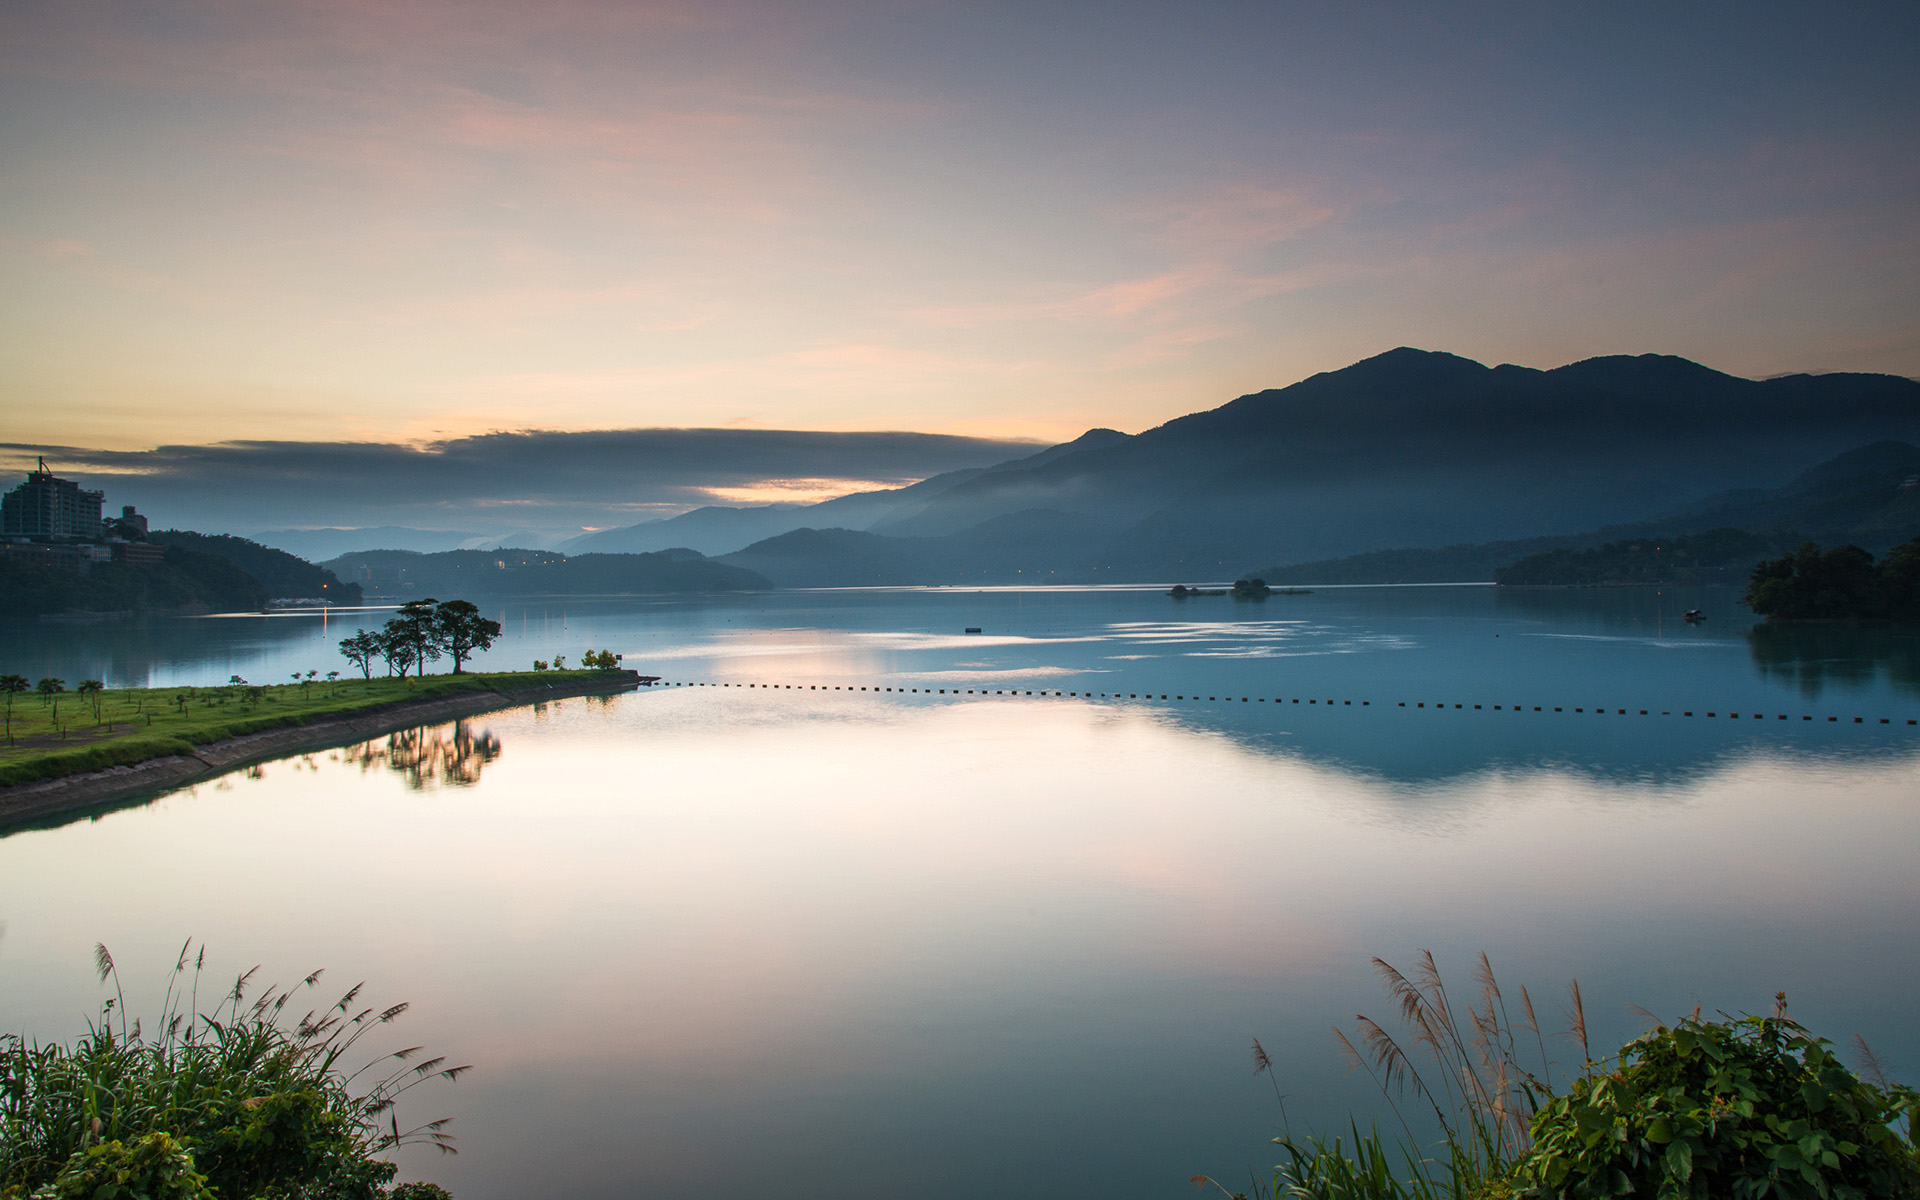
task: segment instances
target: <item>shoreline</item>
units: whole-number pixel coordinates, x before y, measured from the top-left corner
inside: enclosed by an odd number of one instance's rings
[[[415,724],[435,724],[490,712],[576,696],[620,694],[640,687],[638,671],[622,669],[604,673],[604,678],[581,679],[556,684],[462,693],[457,695],[390,702],[297,725],[261,731],[195,746],[190,754],[165,755],[130,764],[0,787],[0,836],[26,824],[167,791],[274,758],[372,739]]]

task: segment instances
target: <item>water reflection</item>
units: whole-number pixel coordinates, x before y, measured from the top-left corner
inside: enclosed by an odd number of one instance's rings
[[[1884,679],[1901,691],[1920,694],[1920,631],[1911,627],[1845,622],[1791,624],[1761,624],[1747,634],[1753,660],[1764,677],[1792,686],[1808,699],[1817,698],[1825,687],[1862,688]]]
[[[1535,764],[1449,775],[1418,765],[1519,720],[1535,731],[1609,730],[1617,759],[1633,761],[1656,718],[1463,710],[1118,704],[1114,702],[686,688],[491,715],[517,753],[487,756],[486,776],[450,804],[401,788],[409,762],[458,762],[462,725],[410,730],[343,754],[74,826],[0,839],[0,1014],[35,1036],[63,1035],[101,1000],[90,948],[113,944],[128,978],[160,980],[189,933],[284,978],[325,962],[414,1003],[418,1037],[481,1067],[429,1113],[456,1117],[460,1157],[406,1162],[404,1178],[433,1177],[465,1200],[735,1195],[778,1178],[781,1196],[945,1200],[1098,1194],[1124,1200],[1177,1196],[1197,1171],[1234,1179],[1263,1162],[1276,1113],[1244,1057],[1254,1034],[1273,1052],[1295,1123],[1327,1130],[1374,1115],[1367,1082],[1347,1073],[1325,1031],[1377,997],[1366,959],[1431,947],[1450,968],[1489,948],[1504,979],[1583,981],[1597,1042],[1616,1044],[1639,1028],[1625,1009],[1754,1008],[1784,987],[1810,1024],[1843,1040],[1858,1030],[1894,1059],[1920,1060],[1910,1012],[1920,960],[1908,952],[1920,903],[1915,741],[1900,728],[1821,726],[1816,754],[1751,744],[1687,779],[1604,778],[1551,765],[1590,755],[1564,740],[1532,749]],[[1871,742],[1884,748],[1865,761],[1838,751]]]
[[[502,755],[501,739],[484,730],[476,735],[465,720],[446,725],[402,729],[380,739],[343,748],[340,752],[341,761],[357,766],[364,775],[382,767],[401,776],[411,790],[430,790],[442,787],[464,787],[478,783],[484,769]]]

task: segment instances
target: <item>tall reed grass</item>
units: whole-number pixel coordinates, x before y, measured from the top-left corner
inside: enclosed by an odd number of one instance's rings
[[[1554,1064],[1534,998],[1523,985],[1511,1007],[1485,952],[1472,973],[1477,992],[1463,1002],[1449,989],[1431,953],[1421,949],[1411,971],[1404,972],[1377,956],[1371,961],[1393,1007],[1399,1033],[1364,1013],[1356,1016],[1354,1029],[1332,1031],[1343,1056],[1370,1076],[1387,1101],[1397,1135],[1350,1123],[1347,1136],[1295,1135],[1282,1108],[1283,1133],[1274,1141],[1282,1156],[1270,1182],[1255,1181],[1254,1191],[1281,1200],[1463,1200],[1491,1195],[1489,1181],[1503,1178],[1531,1147],[1531,1123],[1540,1103],[1554,1095]],[[1571,982],[1565,1029],[1589,1067],[1592,1062],[1578,980]],[[1272,1075],[1272,1061],[1257,1039],[1253,1051],[1256,1074]],[[1198,1175],[1192,1182],[1235,1196],[1214,1180]]]
[[[376,1156],[417,1143],[454,1151],[445,1118],[402,1127],[396,1107],[403,1095],[428,1080],[454,1080],[471,1068],[422,1054],[418,1045],[374,1054],[362,1043],[403,1014],[409,1005],[374,1006],[362,1003],[360,983],[324,1007],[309,1007],[324,972],[316,970],[292,988],[253,988],[257,967],[240,975],[207,1012],[198,1005],[207,954],[188,941],[168,978],[165,998],[150,1029],[129,1015],[116,965],[104,944],[96,948],[96,967],[114,994],[75,1043],[42,1045],[15,1035],[0,1035],[0,1197],[94,1195],[87,1172],[131,1170],[126,1164],[155,1156],[184,1162],[178,1194],[237,1198],[268,1197],[361,1200],[382,1196],[396,1169]]]

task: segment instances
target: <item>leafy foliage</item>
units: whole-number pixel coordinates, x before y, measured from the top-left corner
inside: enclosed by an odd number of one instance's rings
[[[154,1132],[135,1139],[130,1144],[115,1140],[93,1145],[70,1158],[51,1185],[33,1192],[33,1200],[217,1200],[216,1194],[208,1189],[206,1177],[196,1172],[193,1156],[184,1145],[165,1132]]]
[[[1591,1073],[1542,1106],[1532,1123],[1533,1149],[1515,1166],[1514,1196],[1577,1200],[1631,1194],[1684,1200],[1817,1197],[1834,1200],[1920,1196],[1920,1166],[1911,1137],[1920,1095],[1905,1087],[1875,1087],[1844,1067],[1826,1042],[1782,1015],[1715,1022],[1690,1019],[1658,1028],[1623,1049],[1616,1070]]]

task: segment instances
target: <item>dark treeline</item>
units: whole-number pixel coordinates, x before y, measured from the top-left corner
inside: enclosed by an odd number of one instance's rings
[[[1737,529],[1726,528],[1686,537],[1651,537],[1617,541],[1586,549],[1560,548],[1530,555],[1495,570],[1493,578],[1500,585],[1548,585],[1689,584],[1738,583],[1756,557],[1778,551],[1783,546],[1773,537]]]
[[[1920,622],[1920,536],[1893,548],[1877,564],[1871,552],[1849,544],[1823,553],[1815,543],[1806,543],[1790,554],[1755,565],[1742,601],[1758,615],[1781,619],[1888,619]]]
[[[10,556],[0,556],[0,617],[31,617],[49,614],[169,610],[204,611],[258,610],[268,601],[269,592],[258,580],[223,558],[169,546],[162,561],[148,564],[102,563],[85,572],[24,562]]]
[[[333,572],[292,554],[234,535],[209,535],[191,531],[170,529],[151,533],[147,540],[157,544],[221,558],[238,567],[260,583],[270,598],[301,598],[322,599],[341,605],[358,605],[363,596],[358,584],[341,581]]]

